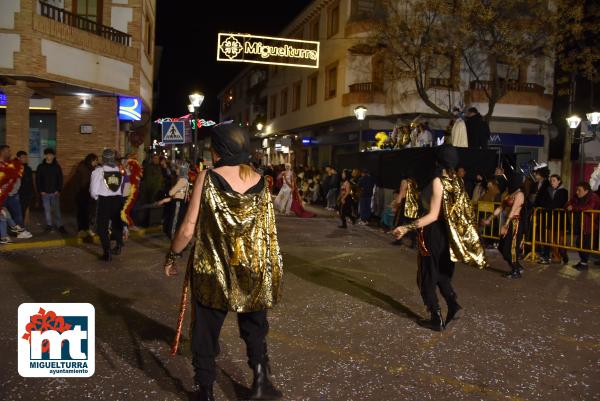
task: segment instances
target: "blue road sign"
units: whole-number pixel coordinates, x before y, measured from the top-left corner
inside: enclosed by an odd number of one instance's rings
[[[183,120],[178,122],[162,122],[162,142],[167,145],[178,144],[185,144],[185,129]]]

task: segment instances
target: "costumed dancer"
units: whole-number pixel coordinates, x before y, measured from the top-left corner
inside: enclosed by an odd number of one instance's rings
[[[293,173],[291,170],[291,165],[288,163],[285,164],[285,169],[280,175],[282,181],[282,185],[280,190],[277,196],[274,201],[275,208],[281,213],[287,215],[291,215],[292,197],[292,190],[294,183],[295,178]]]
[[[143,168],[137,160],[135,153],[130,153],[124,166],[127,177],[128,178],[127,189],[124,193],[125,198],[123,207],[121,211],[121,218],[126,226],[130,227],[134,227],[134,221],[131,214],[135,206],[140,193],[140,184],[143,174]]]
[[[90,187],[90,194],[93,199],[97,201],[97,211],[96,224],[98,233],[102,245],[103,253],[100,259],[107,262],[112,260],[112,255],[120,255],[123,244],[123,222],[120,215],[122,206],[122,192],[123,174],[116,162],[115,158],[116,154],[114,150],[110,149],[105,149],[102,154],[102,166],[98,166],[92,173]],[[112,237],[116,242],[116,246],[111,249],[111,236],[109,236],[109,226]]]
[[[268,375],[270,371],[266,340],[268,331],[267,310],[275,305],[280,298],[283,270],[275,223],[274,208],[266,181],[247,164],[250,157],[250,145],[248,132],[236,124],[225,123],[211,127],[211,136],[214,170],[202,171],[197,180],[183,224],[172,242],[164,266],[167,277],[178,273],[174,262],[190,241],[194,238],[185,278],[176,336],[172,351],[176,354],[187,302],[187,285],[191,282],[192,306],[192,347],[196,386],[193,400],[214,400],[213,387],[216,371],[215,359],[219,352],[218,341],[221,327],[229,310],[237,313],[240,336],[246,342],[248,362],[254,373],[250,400],[279,399],[281,394],[270,381]]]
[[[508,185],[508,193],[503,200],[501,205],[495,209],[493,213],[490,217],[483,221],[483,225],[489,225],[494,218],[501,215],[504,210],[505,215],[505,219],[500,231],[501,238],[498,247],[504,259],[512,270],[504,276],[513,279],[520,278],[523,269],[518,260],[518,254],[520,250],[523,233],[523,226],[521,223],[521,213],[524,208],[525,200],[525,196],[522,189],[523,181],[523,176],[519,173],[513,172]]]
[[[347,218],[349,218],[354,226],[357,219],[354,213],[354,202],[352,190],[351,179],[351,170],[343,170],[341,175],[342,181],[341,191],[340,196],[340,203],[339,212],[342,224],[338,228],[347,228]]]
[[[162,204],[168,203],[168,212],[164,224],[164,231],[169,239],[173,239],[182,222],[186,212],[189,200],[190,186],[188,179],[189,169],[189,164],[185,162],[179,162],[176,168],[176,173],[178,177],[177,181],[173,187],[168,191],[168,197],[160,202]]]
[[[450,145],[442,145],[436,149],[436,159],[438,170],[432,182],[424,188],[422,195],[422,205],[427,214],[409,224],[396,228],[393,233],[399,239],[411,230],[418,230],[419,254],[418,264],[419,264],[417,280],[423,300],[430,313],[430,319],[421,322],[422,326],[441,332],[450,321],[454,319],[461,308],[457,301],[457,295],[452,286],[451,280],[454,273],[455,262],[460,261],[483,269],[487,264],[485,256],[475,225],[475,215],[461,179],[457,177],[454,170],[459,162],[458,154],[455,148]],[[449,307],[445,321],[442,316],[436,293],[437,286]]]

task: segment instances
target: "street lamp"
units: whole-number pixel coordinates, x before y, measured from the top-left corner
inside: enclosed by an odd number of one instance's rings
[[[193,158],[194,166],[197,166],[198,162],[198,115],[199,109],[204,99],[204,95],[200,93],[195,93],[190,95],[189,96],[190,104],[188,107],[188,109],[193,115],[195,123],[194,126],[194,139],[193,137],[194,145],[194,156]]]
[[[256,128],[258,131],[262,131],[263,127],[264,127],[263,123],[259,122],[256,124]]]
[[[367,114],[367,108],[364,106],[357,106],[354,110],[355,117],[356,117],[359,122],[359,153],[362,149],[362,121],[366,118]]]

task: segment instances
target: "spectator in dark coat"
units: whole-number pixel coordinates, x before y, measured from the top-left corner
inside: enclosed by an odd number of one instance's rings
[[[561,235],[558,217],[553,210],[564,209],[568,201],[568,191],[562,185],[561,177],[555,174],[550,177],[550,184],[547,190],[547,195],[541,198],[541,206],[548,212],[543,212],[542,216],[548,215],[548,225],[546,232],[547,238],[541,238],[550,242],[551,240],[558,241]],[[550,247],[542,247],[542,256],[539,263],[542,264],[548,264],[551,262],[550,255]],[[565,264],[568,263],[568,257],[566,252],[563,248],[560,252],[562,260]]]
[[[19,195],[23,220],[25,226],[28,225],[29,210],[35,195],[33,172],[31,168],[28,164],[28,154],[24,151],[17,151],[17,157],[23,165],[24,169],[23,175],[21,178],[21,185],[19,189]]]
[[[359,224],[367,224],[371,216],[371,200],[373,196],[373,192],[375,185],[375,180],[370,174],[368,170],[363,170],[360,178],[358,181],[358,186],[360,189],[359,208],[359,212],[360,220]]]
[[[490,130],[487,122],[483,118],[476,108],[472,107],[467,110],[465,117],[465,122],[467,130],[468,143],[468,147],[472,149],[487,149],[490,136]]]
[[[575,234],[579,237],[577,243],[572,245],[589,250],[591,246],[592,226],[594,229],[594,235],[597,236],[598,226],[598,221],[597,216],[590,213],[581,213],[588,210],[600,209],[600,199],[596,193],[592,192],[589,183],[585,182],[580,182],[576,188],[576,194],[567,204],[566,211],[574,212],[573,217],[573,227]],[[588,270],[588,265],[589,253],[579,251],[580,262],[573,267],[579,270]]]
[[[92,173],[98,164],[98,157],[96,154],[90,153],[81,161],[77,167],[73,181],[75,185],[75,198],[77,209],[77,219],[78,229],[80,236],[90,236],[94,234],[90,230],[90,225],[91,207],[93,200],[90,195],[89,191]]]
[[[55,157],[55,151],[51,147],[44,150],[44,161],[38,166],[36,174],[36,182],[38,191],[41,196],[45,214],[46,223],[45,232],[51,232],[54,226],[62,235],[67,233],[62,223],[62,219],[60,207],[60,193],[63,188],[63,172]]]

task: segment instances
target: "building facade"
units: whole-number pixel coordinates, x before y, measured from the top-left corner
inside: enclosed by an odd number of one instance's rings
[[[140,146],[148,137],[151,124],[155,49],[154,42],[156,0],[3,0],[0,4],[0,143],[7,143],[13,151],[24,150],[30,154],[30,163],[35,170],[47,147],[55,148],[67,180],[71,176],[79,162],[89,153],[100,154],[104,148],[114,148],[122,153],[144,148]]]
[[[271,159],[264,158],[263,162],[290,160],[295,164],[320,166],[335,162],[337,155],[358,152],[360,142],[373,140],[375,134],[380,131],[390,132],[397,125],[409,122],[416,118],[427,121],[434,130],[443,131],[449,122],[447,118],[441,118],[421,100],[416,90],[410,90],[411,81],[391,80],[385,70],[387,61],[383,53],[365,48],[364,43],[381,22],[377,0],[315,0],[294,19],[281,33],[282,37],[320,41],[320,61],[318,69],[270,66],[264,90],[264,97],[267,101],[266,123],[261,135],[268,140],[261,142],[264,152],[277,156]],[[541,58],[531,60],[520,69],[508,92],[496,105],[490,125],[492,135],[490,146],[500,147],[509,152],[515,152],[522,161],[533,159],[543,160],[547,157],[549,136],[552,128],[549,123],[552,106],[553,80],[553,61]],[[484,115],[488,108],[483,86],[500,65],[490,65],[490,73],[476,83],[467,68],[457,64],[453,68],[429,79],[427,91],[432,99],[450,109],[454,107],[474,106]],[[355,119],[354,108],[360,105],[367,107],[367,120],[360,122]],[[289,155],[281,155],[290,141]],[[446,74],[456,74],[456,80]]]

